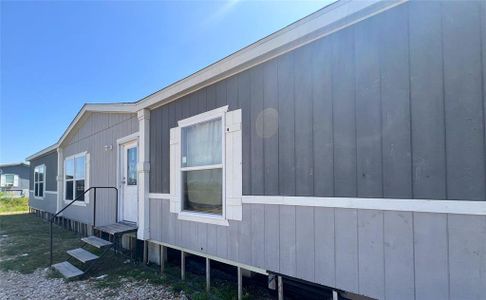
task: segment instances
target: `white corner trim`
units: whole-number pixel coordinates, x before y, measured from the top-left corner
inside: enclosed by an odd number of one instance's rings
[[[170,194],[160,193],[149,193],[149,198],[152,199],[161,199],[170,200],[171,195]]]
[[[178,126],[180,127],[184,127],[199,123],[218,118],[222,117],[228,110],[229,105],[227,105],[208,111],[204,112],[200,114],[178,121]]]
[[[283,196],[243,196],[242,202],[245,203],[283,205],[307,206],[316,207],[345,208],[382,210],[395,211],[423,212],[438,213],[477,215],[486,215],[486,201],[449,200],[417,199],[378,198],[358,198],[336,197],[305,197]]]
[[[229,226],[229,222],[223,217],[209,214],[199,213],[195,213],[183,211],[181,211],[178,215],[178,220],[182,220],[212,224],[218,225]]]

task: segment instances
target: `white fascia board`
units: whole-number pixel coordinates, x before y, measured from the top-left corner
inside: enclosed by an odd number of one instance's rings
[[[30,161],[34,159],[50,152],[58,148],[58,143],[56,143],[52,145],[46,148],[45,148],[38,152],[26,158],[27,161]]]
[[[148,108],[152,109],[177,99],[185,95],[264,62],[337,31],[350,26],[360,21],[408,1],[409,0],[374,0],[358,1],[342,0],[334,3],[325,8],[298,21],[258,41],[211,65],[137,102],[138,109]],[[363,16],[358,14],[364,12]]]

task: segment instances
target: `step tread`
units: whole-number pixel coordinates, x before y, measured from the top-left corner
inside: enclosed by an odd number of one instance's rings
[[[75,248],[77,249],[68,250],[67,253],[71,256],[84,263],[94,260],[98,259],[99,257],[96,255],[82,248]]]
[[[66,261],[64,262],[58,263],[53,265],[52,267],[62,274],[65,278],[69,279],[74,278],[80,276],[84,274],[84,272],[76,267],[70,263]]]
[[[99,248],[103,248],[112,245],[112,243],[103,239],[99,238],[95,236],[90,236],[86,237],[81,239],[81,240],[86,243],[94,247]]]

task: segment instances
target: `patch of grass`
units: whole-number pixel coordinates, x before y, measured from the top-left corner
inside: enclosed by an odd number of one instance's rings
[[[49,223],[31,214],[18,214],[16,215],[4,215],[0,216],[0,269],[5,271],[12,270],[24,273],[30,273],[39,268],[49,267]],[[67,259],[66,250],[81,246],[81,242],[78,235],[72,232],[63,229],[53,224],[53,256],[56,262],[62,261]]]
[[[28,210],[28,198],[24,197],[18,198],[9,197],[5,197],[2,195],[0,195],[0,214],[4,214],[22,212],[27,212]]]
[[[89,273],[90,277],[96,288],[110,288],[115,295],[118,288],[122,286],[124,282],[129,281],[147,282],[154,285],[162,285],[168,287],[176,294],[182,291],[190,299],[202,300],[223,299],[237,299],[237,287],[236,282],[217,278],[225,276],[213,276],[211,282],[211,289],[208,294],[205,290],[205,276],[186,271],[186,280],[182,281],[180,277],[180,269],[178,265],[168,264],[164,273],[160,273],[158,265],[147,266],[110,251],[106,255],[101,258]],[[29,273],[39,268],[45,268],[49,266],[49,223],[31,214],[0,216],[0,271],[12,270],[24,273]],[[84,244],[80,240],[80,236],[53,224],[54,263],[63,261],[70,257],[66,254],[66,250],[80,247]],[[271,297],[266,289],[246,284],[244,288],[244,299],[267,299]],[[55,272],[49,272],[48,277],[53,278],[60,278],[59,274]],[[97,249],[89,248],[93,253],[100,255],[101,251]],[[73,260],[69,261],[82,269],[86,268]],[[108,275],[102,279],[92,279],[104,274]],[[213,275],[217,275],[218,271],[213,269]]]

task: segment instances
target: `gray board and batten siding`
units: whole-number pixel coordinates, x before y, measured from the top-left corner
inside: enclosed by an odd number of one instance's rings
[[[243,204],[243,217],[241,222],[230,220],[228,226],[192,222],[178,219],[176,214],[170,212],[169,199],[150,199],[150,240],[160,242],[189,250],[340,289],[380,299],[482,299],[486,293],[486,216],[480,216],[390,211],[263,204]],[[157,252],[150,255],[158,262]]]
[[[485,3],[469,1],[454,2],[417,2],[405,3],[269,61],[190,94],[152,111],[150,121],[150,193],[169,193],[169,129],[177,126],[177,121],[227,104],[230,110],[242,108],[243,158],[243,195],[327,196],[350,197],[486,200],[485,126],[483,90],[486,64],[482,62],[482,53],[486,53]]]
[[[136,114],[122,113],[107,113],[95,112],[88,115],[82,122],[82,124],[65,139],[60,147],[62,149],[64,158],[86,151],[89,155],[89,182],[88,187],[97,186],[117,186],[117,140],[132,134],[138,131],[138,120]],[[97,206],[96,225],[107,225],[115,222],[115,192],[111,190],[99,190],[97,196]],[[91,191],[89,195],[89,201],[87,206],[72,206],[66,209],[64,213],[64,217],[88,224],[92,224],[93,214],[93,192]],[[105,150],[105,145],[111,145],[112,149]],[[60,187],[60,193],[63,187]]]
[[[29,206],[46,212],[55,213],[57,209],[57,189],[58,154],[57,150],[53,150],[39,157],[30,160],[30,179]],[[34,168],[40,165],[45,165],[45,190],[44,197],[41,199],[34,197]]]
[[[485,164],[485,111],[486,61],[486,3],[473,1],[419,2],[414,1],[396,7],[153,110],[150,119],[150,192],[169,194],[169,131],[179,120],[225,105],[231,110],[242,108],[243,154],[243,194],[301,196],[485,200],[486,169]],[[482,299],[486,293],[486,216],[257,204],[243,204],[243,218],[241,222],[230,220],[228,227],[180,220],[169,209],[169,199],[150,199],[150,239],[380,299]],[[273,116],[278,112],[278,124]]]

